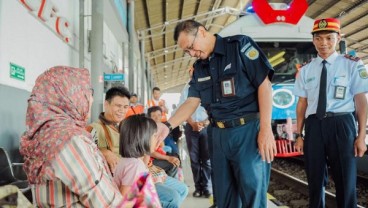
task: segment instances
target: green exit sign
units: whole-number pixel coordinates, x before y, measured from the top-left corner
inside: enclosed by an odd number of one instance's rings
[[[10,77],[14,79],[19,79],[17,80],[25,81],[25,68],[10,62]]]

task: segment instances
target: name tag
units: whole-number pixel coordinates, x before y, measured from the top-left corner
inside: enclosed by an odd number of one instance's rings
[[[221,85],[222,95],[223,97],[227,97],[234,96],[235,95],[235,91],[234,80],[232,77],[231,79],[229,79],[221,81]]]
[[[209,75],[208,77],[198,78],[198,82],[201,82],[206,81],[211,79],[211,78]]]
[[[335,89],[334,98],[337,99],[344,99],[345,97],[346,87],[342,86],[336,86]]]

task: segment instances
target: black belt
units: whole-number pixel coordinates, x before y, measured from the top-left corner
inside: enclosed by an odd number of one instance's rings
[[[336,113],[330,112],[326,112],[323,118],[333,117],[340,116],[344,115],[351,114],[351,112],[340,112]],[[317,118],[316,114],[312,114],[307,117],[310,118],[308,117],[312,118]]]
[[[251,113],[253,114],[248,114],[242,117],[230,120],[222,120],[215,121],[217,120],[210,119],[212,126],[220,128],[231,128],[239,126],[244,125],[248,122],[252,120],[258,119],[259,117],[259,113]]]

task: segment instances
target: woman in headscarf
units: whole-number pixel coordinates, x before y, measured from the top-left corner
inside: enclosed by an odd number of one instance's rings
[[[117,207],[122,201],[121,195],[112,181],[111,175],[104,159],[94,142],[90,134],[85,129],[86,123],[89,117],[93,100],[93,91],[91,87],[89,71],[85,69],[58,66],[48,70],[38,77],[28,102],[26,121],[27,130],[21,139],[20,150],[25,159],[24,168],[27,174],[29,182],[34,185],[34,189],[36,204],[41,207]]]

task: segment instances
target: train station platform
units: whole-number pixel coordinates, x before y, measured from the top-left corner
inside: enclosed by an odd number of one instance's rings
[[[211,206],[212,204],[212,197],[210,198],[196,198],[191,195],[195,191],[193,178],[192,175],[188,153],[186,146],[185,138],[182,138],[182,139],[179,145],[180,153],[182,158],[182,164],[185,181],[185,182],[188,186],[189,190],[188,196],[187,197],[181,206],[183,208],[207,208]],[[268,194],[267,196],[268,200],[267,207],[270,208],[285,208],[288,206],[278,206],[276,203],[272,202],[277,200],[272,195]]]

